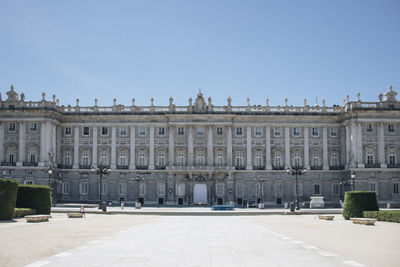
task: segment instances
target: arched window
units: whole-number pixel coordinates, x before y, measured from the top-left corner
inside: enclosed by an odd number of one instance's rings
[[[89,164],[89,153],[87,152],[83,152],[82,155],[81,160],[81,164],[84,166],[88,166]]]
[[[198,166],[202,166],[205,165],[205,158],[204,153],[200,152],[198,154],[197,152],[196,159],[196,163]]]
[[[108,156],[107,152],[101,152],[100,155],[100,164],[104,166],[108,166],[109,164]]]
[[[276,152],[278,153],[275,153],[274,160],[274,166],[277,167],[281,167],[282,165],[282,156],[280,152]]]
[[[335,166],[333,167],[339,166],[338,158],[338,154],[335,152],[334,151],[331,155],[330,160],[330,166]]]
[[[238,167],[243,167],[244,165],[243,155],[241,154],[236,154],[235,161],[235,166]]]
[[[139,162],[138,166],[144,167],[142,166],[147,166],[146,155],[144,152],[140,152],[139,155]]]
[[[296,167],[298,167],[302,165],[301,158],[300,154],[299,153],[295,153],[293,156],[293,165]]]
[[[128,165],[127,164],[127,157],[126,152],[120,152],[119,157],[119,165],[124,166]]]
[[[255,166],[260,167],[264,166],[263,165],[263,157],[262,153],[256,153],[255,158]]]
[[[157,160],[157,166],[163,166],[161,167],[165,166],[165,154],[160,152],[158,155]]]
[[[312,156],[312,166],[316,167],[320,166],[320,157],[318,153],[313,153]]]
[[[371,150],[367,151],[366,160],[367,162],[365,163],[369,164],[373,164],[374,162],[374,156],[373,151],[369,151]]]
[[[185,164],[185,158],[184,153],[180,152],[179,154],[178,152],[177,159],[177,165],[182,166],[186,165]]]
[[[72,164],[71,156],[71,152],[64,152],[64,165],[68,166]]]
[[[393,152],[389,152],[389,156],[388,154],[389,159],[388,161],[390,165],[395,165],[396,163],[396,153],[392,151]]]
[[[224,158],[222,153],[218,153],[216,159],[216,165],[220,166],[224,165]]]

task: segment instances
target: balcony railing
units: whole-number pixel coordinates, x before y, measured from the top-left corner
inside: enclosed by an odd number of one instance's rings
[[[16,162],[1,162],[1,166],[16,166]]]
[[[136,166],[136,169],[141,170],[147,170],[148,168],[148,166]]]
[[[265,166],[253,166],[253,169],[256,170],[265,170]]]
[[[387,164],[387,168],[400,168],[400,164]]]
[[[117,165],[116,168],[119,169],[127,169],[130,167],[127,165]]]
[[[247,168],[244,166],[235,166],[235,170],[244,170]]]
[[[163,165],[159,166],[156,165],[155,168],[157,170],[165,170],[166,168],[167,167]]]
[[[72,165],[61,164],[57,164],[57,167],[61,169],[72,169]]]
[[[38,163],[36,162],[23,162],[23,166],[38,166]]]
[[[272,169],[275,170],[284,170],[284,166],[272,166]]]
[[[374,163],[376,164],[365,164],[365,168],[380,168],[380,164],[378,163]]]

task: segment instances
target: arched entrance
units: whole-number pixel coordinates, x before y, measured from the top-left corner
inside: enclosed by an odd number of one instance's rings
[[[207,198],[207,188],[206,184],[195,184],[194,187],[194,193],[193,200],[193,204],[206,204],[208,203]]]

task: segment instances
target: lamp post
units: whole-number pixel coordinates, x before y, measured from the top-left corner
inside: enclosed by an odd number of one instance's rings
[[[296,193],[296,210],[300,210],[299,203],[298,186],[298,176],[301,176],[302,174],[306,174],[307,170],[304,168],[296,166],[295,168],[288,168],[286,169],[287,173],[294,175],[295,175],[295,179]]]
[[[92,167],[91,169],[92,173],[94,173],[98,175],[100,175],[99,186],[99,204],[98,209],[101,209],[102,203],[102,182],[103,174],[108,174],[112,171],[110,169],[106,168],[103,167],[103,165],[99,165],[101,166],[96,168]]]
[[[352,190],[355,191],[355,171],[351,171],[350,174],[351,180]]]
[[[144,177],[143,177],[138,174],[137,173],[136,177],[132,177],[131,180],[137,182],[137,202],[139,202],[139,183],[144,180]]]
[[[261,198],[260,202],[263,203],[263,190],[264,186],[263,185],[265,181],[266,183],[267,179],[268,178],[265,178],[260,175],[259,176],[254,178],[255,181],[261,184]]]

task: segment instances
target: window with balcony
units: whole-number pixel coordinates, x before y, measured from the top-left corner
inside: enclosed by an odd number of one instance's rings
[[[163,153],[159,153],[157,159],[157,166],[164,167],[166,163],[165,162],[165,154]]]
[[[138,161],[139,159],[138,166],[142,167],[147,166],[146,154],[142,152],[140,154],[139,152]]]
[[[339,166],[338,158],[338,154],[335,152],[331,154],[330,161],[330,166],[337,167],[335,166]]]
[[[241,168],[239,167],[243,167],[244,166],[244,162],[243,155],[241,154],[236,154],[235,159],[235,166]]]
[[[274,158],[274,166],[277,167],[281,167],[282,165],[282,157],[281,153],[275,153]]]
[[[367,151],[366,160],[366,164],[370,165],[373,164],[374,164],[374,155],[373,151]]]
[[[255,166],[258,167],[263,167],[263,154],[261,153],[256,153],[255,158]]]
[[[123,166],[127,166],[128,165],[127,156],[126,152],[121,152],[119,155],[119,165]]]
[[[298,167],[302,165],[301,158],[300,154],[299,153],[295,153],[293,156],[293,166]]]
[[[81,164],[84,166],[89,166],[89,153],[87,152],[83,152],[82,155],[81,160]]]
[[[64,165],[68,166],[72,164],[71,156],[71,152],[65,152],[64,155]]]
[[[197,153],[196,156],[196,164],[199,166],[201,166],[205,165],[205,155],[202,153]]]
[[[376,191],[376,183],[369,183],[369,191]]]
[[[217,153],[216,161],[216,165],[220,166],[224,165],[224,157],[222,153]]]
[[[35,153],[31,153],[30,155],[29,153],[29,163],[34,164],[37,162],[37,155]]]
[[[109,164],[108,153],[106,152],[101,152],[100,155],[100,164],[104,166],[108,166]]]
[[[389,156],[388,154],[389,159],[388,161],[390,165],[395,165],[397,163],[396,160],[396,156],[395,152],[389,152]]]
[[[185,164],[185,157],[184,153],[178,153],[177,158],[177,165],[182,166],[186,165]]]
[[[312,156],[312,165],[313,167],[317,167],[320,166],[320,157],[319,153],[313,153]]]

